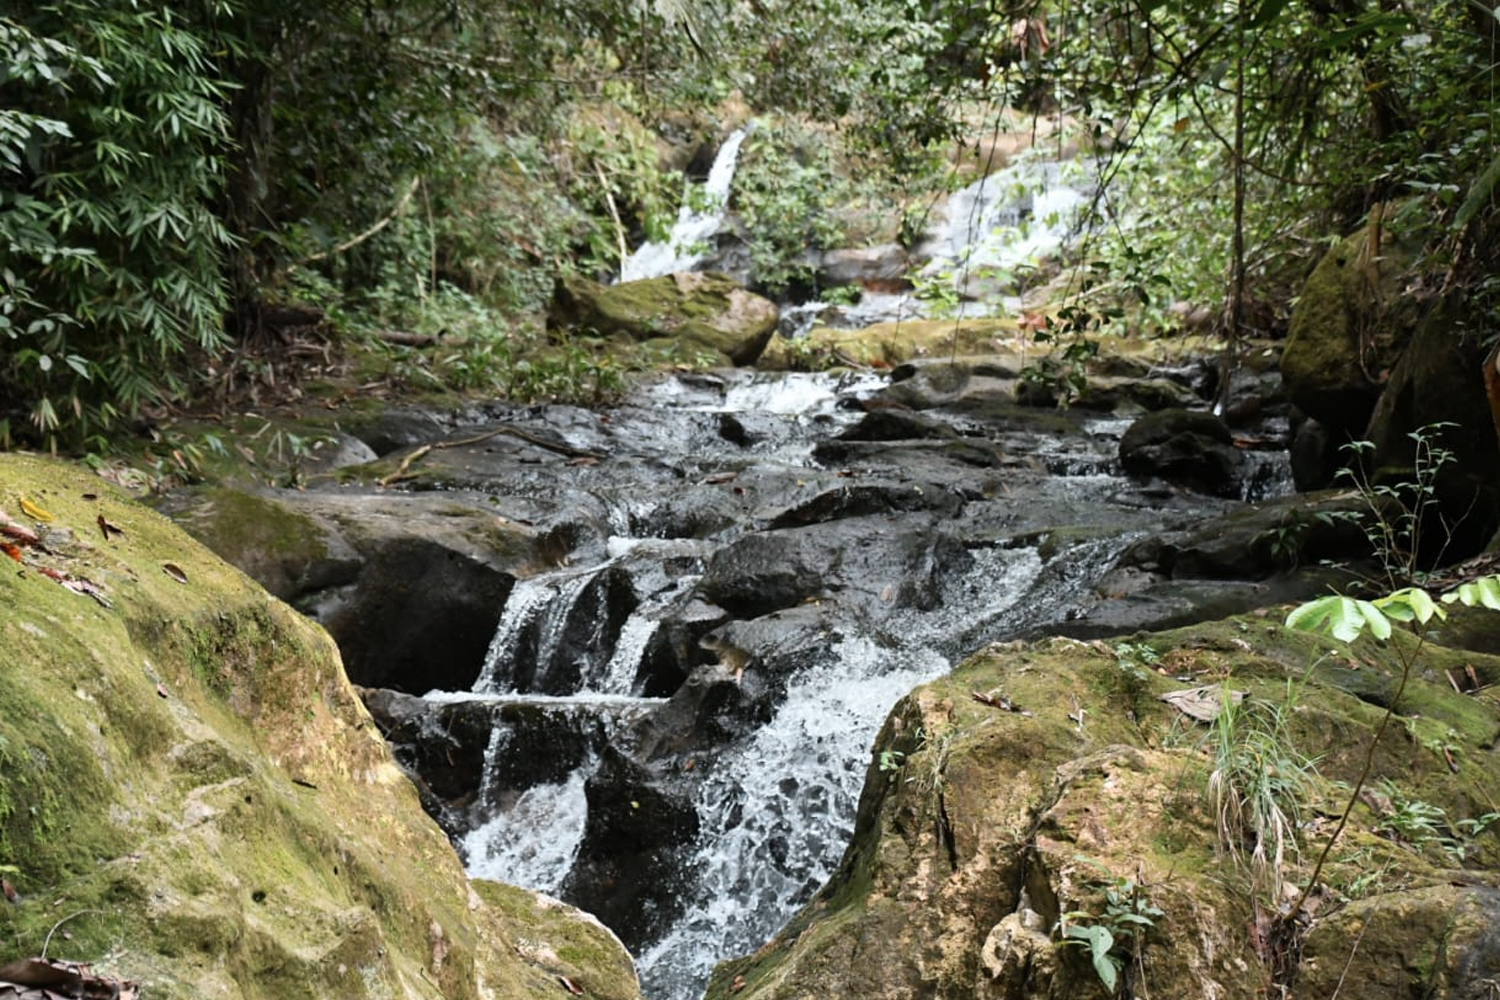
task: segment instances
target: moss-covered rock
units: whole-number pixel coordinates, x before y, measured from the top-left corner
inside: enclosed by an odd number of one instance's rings
[[[1289,399],[1301,410],[1326,426],[1357,435],[1363,431],[1386,378],[1408,342],[1421,312],[1419,298],[1407,292],[1408,270],[1420,249],[1420,236],[1399,234],[1390,226],[1366,227],[1340,242],[1325,255],[1306,282],[1293,313],[1280,365]]]
[[[0,674],[0,866],[22,899],[0,906],[0,959],[40,953],[93,962],[97,969],[140,981],[154,998],[513,997],[559,990],[555,976],[594,977],[593,996],[639,997],[628,960],[606,932],[580,919],[518,917],[471,888],[446,838],[428,816],[344,677],[337,651],[324,633],[166,521],[77,467],[35,458],[0,454],[0,510],[6,523],[37,531],[38,543],[11,534],[20,563],[0,575],[0,639],[7,652]],[[27,521],[20,501],[51,516],[45,523]]]
[[[706,354],[709,363],[752,364],[760,356],[776,329],[779,313],[773,302],[745,290],[725,275],[706,273],[682,273],[607,286],[576,276],[563,276],[556,286],[548,323],[550,327],[587,331],[606,337],[624,335],[636,342],[669,346],[689,356]]]
[[[1087,942],[1103,940],[1099,961],[1112,967],[1130,995],[1175,998],[1262,996],[1306,973],[1310,996],[1328,996],[1338,981],[1383,984],[1358,996],[1466,996],[1500,959],[1486,916],[1495,906],[1500,839],[1461,822],[1488,818],[1500,789],[1490,758],[1500,721],[1493,696],[1456,694],[1444,674],[1467,664],[1489,677],[1500,661],[1398,639],[1332,655],[1316,637],[1288,632],[1273,619],[1253,615],[1108,644],[1060,639],[992,646],[897,704],[875,744],[852,844],[834,878],[770,944],[715,971],[708,997],[1050,998],[1108,996]],[[1279,858],[1271,825],[1261,820],[1263,858],[1257,861],[1255,823],[1242,827],[1209,792],[1225,747],[1250,760],[1249,772],[1281,788],[1291,836]],[[1369,758],[1371,770],[1362,795],[1286,936],[1277,934],[1276,913],[1291,911]],[[1163,700],[1168,693],[1210,685],[1207,704],[1228,714],[1212,728]],[[1374,743],[1386,703],[1394,699],[1398,715]],[[1247,695],[1232,711],[1224,710],[1224,688]],[[1400,913],[1399,919],[1352,918],[1352,913]]]

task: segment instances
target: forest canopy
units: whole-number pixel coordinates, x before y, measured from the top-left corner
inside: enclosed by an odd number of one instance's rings
[[[0,439],[102,451],[123,422],[240,380],[298,307],[314,307],[339,336],[369,325],[472,325],[471,351],[525,352],[523,331],[561,271],[606,271],[622,243],[660,232],[675,209],[679,174],[657,154],[661,136],[712,135],[726,105],[824,130],[897,213],[901,192],[942,187],[945,151],[960,137],[1000,126],[1002,108],[1068,119],[1103,161],[1104,199],[1133,198],[1137,224],[1105,237],[1095,250],[1128,288],[1226,302],[1224,330],[1235,336],[1253,298],[1285,300],[1317,249],[1387,204],[1436,219],[1427,259],[1433,282],[1463,282],[1482,304],[1492,295],[1492,195],[1500,174],[1495,142],[1497,13],[1476,0],[1413,4],[1392,0],[1136,0],[1132,3],[923,0],[587,0],[554,4],[427,0],[285,4],[254,0],[196,0],[164,6],[123,0],[2,1],[0,16]],[[773,214],[819,218],[834,187],[812,176],[814,158],[795,150]],[[770,252],[791,254],[806,228],[769,241]],[[487,372],[473,353],[456,368],[481,384]]]

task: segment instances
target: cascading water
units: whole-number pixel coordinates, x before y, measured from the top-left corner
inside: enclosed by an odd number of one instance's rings
[[[749,127],[735,130],[723,143],[702,187],[688,186],[676,222],[666,241],[645,243],[623,262],[619,280],[623,282],[644,279],[692,269],[707,257],[703,246],[721,229],[727,208],[728,197],[740,146],[749,131]]]
[[[671,916],[641,944],[637,961],[650,996],[686,1000],[698,994],[715,962],[756,948],[831,875],[849,838],[872,737],[892,705],[914,686],[941,674],[976,646],[1041,622],[1066,620],[1120,543],[1118,533],[1108,541],[1081,542],[1045,559],[1034,542],[969,544],[952,570],[934,578],[932,592],[886,614],[832,614],[819,625],[763,641],[730,634],[711,648],[740,645],[745,651],[700,668],[728,690],[742,672],[783,685],[765,718],[677,761],[672,774],[696,819],[696,835],[683,845]],[[643,391],[640,410],[616,413],[608,425],[631,441],[651,433],[641,414],[677,413],[676,420],[714,428],[730,417],[757,431],[749,443],[696,435],[685,453],[680,430],[659,442],[681,456],[680,478],[715,485],[742,507],[753,523],[709,538],[656,537],[645,511],[671,507],[669,494],[635,505],[634,534],[609,536],[592,564],[572,564],[521,581],[512,589],[476,690],[490,697],[595,711],[629,706],[636,719],[667,708],[664,699],[641,699],[649,659],[660,656],[686,616],[707,614],[698,586],[718,551],[755,524],[755,472],[798,492],[804,479],[847,483],[816,464],[809,438],[836,436],[862,416],[847,404],[879,381],[813,375],[665,381]],[[591,825],[589,798],[603,744],[562,775],[520,789],[491,778],[492,762],[529,751],[497,727],[491,736],[481,799],[458,843],[473,873],[559,894],[588,909],[591,897],[576,890],[580,848]],[[1080,421],[1072,450],[1019,431],[1014,440],[1061,476],[1058,497],[1106,504],[1121,485],[1110,465],[1120,425]],[[632,753],[641,732],[611,718],[607,725],[610,753]],[[876,517],[866,529],[877,538],[900,519]],[[825,503],[862,495],[838,485]],[[885,601],[897,591],[869,584]],[[754,630],[774,615],[746,622]]]
[[[922,293],[865,291],[857,304],[836,306],[821,302],[802,303],[783,313],[783,332],[794,337],[817,323],[853,329],[878,323],[921,318],[932,314],[934,301],[947,301],[949,310],[964,316],[992,314],[998,310],[1013,313],[1021,308],[1019,273],[1064,249],[1076,232],[1091,181],[1086,165],[1080,161],[1060,162],[1026,158],[953,193],[914,252],[914,259],[927,259],[916,277]]]
[[[1118,474],[1115,448],[1126,421],[1076,418],[1064,438],[1050,416],[1033,426],[1013,412],[988,428],[955,414],[946,439],[907,441],[909,452],[863,453],[856,429],[880,377],[691,375],[655,383],[609,417],[566,423],[570,445],[608,458],[569,477],[566,496],[585,499],[599,541],[583,557],[515,584],[472,693],[428,698],[480,698],[526,710],[556,712],[571,733],[566,760],[551,760],[544,776],[518,782],[516,757],[547,754],[495,714],[477,798],[451,826],[471,873],[563,895],[586,909],[616,907],[616,916],[655,913],[632,928],[643,982],[657,1000],[692,1000],[716,962],[757,948],[830,876],[848,840],[873,735],[897,698],[984,643],[1069,621],[1128,537],[1160,527]],[[980,181],[952,198],[945,227],[931,239],[932,266],[971,275],[1014,267],[1060,244],[1082,198],[1049,166]],[[686,810],[690,834],[663,842],[675,866],[667,892],[624,904],[601,898],[633,873],[584,871],[615,848],[620,820],[589,809],[596,792],[630,820],[638,809]],[[685,208],[673,241],[639,251],[622,274],[623,281],[693,266],[692,248],[718,227],[742,132],[724,143],[706,189],[715,209],[697,218]],[[1054,545],[1023,526],[1038,510],[1084,530]],[[740,589],[723,566],[746,539],[776,543],[745,555],[752,585]],[[924,478],[924,457],[951,462],[937,480]],[[629,866],[648,853],[629,829]],[[621,778],[649,794],[603,788]]]

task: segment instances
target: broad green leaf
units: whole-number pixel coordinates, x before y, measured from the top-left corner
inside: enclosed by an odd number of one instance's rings
[[[1322,633],[1344,642],[1352,642],[1367,624],[1367,619],[1355,600],[1341,595],[1331,595],[1302,604],[1291,611],[1285,622],[1286,627],[1296,630]]]
[[[1114,944],[1113,934],[1104,926],[1097,924],[1069,926],[1064,933],[1066,937],[1086,942],[1090,947],[1092,962],[1096,972],[1108,992],[1113,994],[1117,983],[1118,970],[1110,954]]]
[[[1442,617],[1446,615],[1425,590],[1415,587],[1408,587],[1376,600],[1373,604],[1392,619],[1403,622],[1414,621],[1425,624],[1435,616]]]
[[[1355,602],[1356,608],[1365,621],[1374,637],[1382,641],[1390,637],[1392,630],[1390,619],[1374,604],[1367,601],[1360,600]]]
[[[1467,606],[1479,605],[1495,610],[1500,610],[1500,576],[1490,575],[1465,583],[1454,589],[1443,594],[1441,599],[1448,603],[1459,602]]]

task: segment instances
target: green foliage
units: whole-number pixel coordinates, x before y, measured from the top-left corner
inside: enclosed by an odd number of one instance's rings
[[[1316,777],[1316,760],[1297,751],[1289,723],[1296,706],[1297,689],[1289,681],[1284,699],[1273,701],[1249,698],[1237,701],[1226,688],[1223,703],[1211,726],[1207,744],[1214,763],[1208,781],[1208,799],[1214,811],[1220,841],[1233,859],[1249,870],[1252,887],[1276,905],[1281,901],[1283,878],[1290,858],[1297,854],[1302,804],[1307,801]]]
[[[225,187],[222,153],[229,139],[224,105],[233,86],[216,71],[213,34],[168,9],[147,9],[127,2],[104,3],[64,0],[41,5],[19,19],[0,18],[0,238],[7,251],[0,290],[0,336],[8,340],[0,380],[21,403],[30,434],[76,440],[184,391],[190,356],[222,347],[226,297],[221,270],[231,237],[214,212]]]
[[[1102,883],[1102,904],[1098,911],[1077,910],[1062,914],[1058,927],[1061,943],[1087,948],[1094,969],[1105,989],[1112,995],[1118,993],[1122,971],[1132,962],[1140,961],[1144,951],[1146,935],[1166,913],[1152,903],[1135,880],[1120,875]]]
[[[839,178],[826,137],[785,122],[755,129],[744,141],[731,192],[731,203],[743,225],[755,281],[774,295],[783,292],[792,284],[810,282],[814,272],[806,251],[840,246],[844,235],[834,208],[850,197],[849,182]]]

